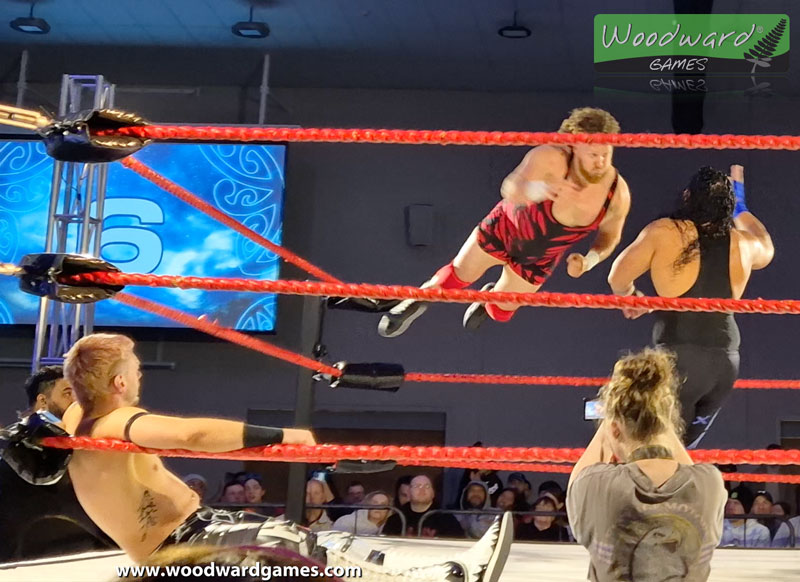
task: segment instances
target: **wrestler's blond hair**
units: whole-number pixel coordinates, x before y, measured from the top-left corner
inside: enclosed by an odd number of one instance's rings
[[[114,377],[122,372],[122,364],[133,352],[134,342],[124,335],[99,333],[86,336],[75,343],[66,355],[64,365],[64,374],[74,390],[77,401],[85,411],[90,411],[98,400],[103,400],[110,392],[110,387]]]
[[[563,120],[559,129],[559,133],[569,133],[573,134],[582,133],[620,133],[620,126],[617,120],[608,112],[599,108],[585,107],[574,109],[571,111],[569,117]]]
[[[635,441],[646,443],[669,428],[673,428],[679,436],[683,431],[677,394],[678,386],[678,376],[675,369],[675,356],[670,352],[660,349],[647,348],[640,352],[631,354],[622,358],[615,364],[612,376],[609,382],[601,388],[599,395],[606,418],[621,423],[624,427],[627,434]]]

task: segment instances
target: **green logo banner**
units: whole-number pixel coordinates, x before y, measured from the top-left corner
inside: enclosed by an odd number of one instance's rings
[[[789,16],[782,14],[598,14],[594,20],[594,71],[606,73],[648,73],[664,71],[694,73],[782,73],[789,69]]]

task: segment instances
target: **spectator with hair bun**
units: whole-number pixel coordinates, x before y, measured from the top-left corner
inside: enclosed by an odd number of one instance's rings
[[[566,503],[573,534],[577,541],[589,550],[591,560],[589,578],[596,581],[641,580],[705,580],[709,577],[712,552],[720,541],[726,494],[720,472],[711,465],[693,463],[681,441],[680,409],[677,398],[678,377],[675,372],[673,355],[655,348],[622,357],[616,364],[609,382],[599,390],[600,404],[605,417],[570,476]]]

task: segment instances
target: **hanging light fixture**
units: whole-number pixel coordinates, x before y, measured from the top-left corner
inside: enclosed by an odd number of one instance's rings
[[[32,1],[31,3],[30,12],[28,17],[20,17],[13,20],[9,23],[11,28],[17,31],[28,34],[47,34],[50,30],[50,25],[43,19],[34,17],[33,12],[36,2]]]
[[[498,33],[501,37],[509,39],[522,39],[531,36],[532,32],[528,27],[518,24],[517,19],[517,12],[515,9],[513,17],[513,24],[499,28]]]
[[[258,39],[267,37],[270,33],[270,30],[266,22],[258,21],[253,21],[253,14],[254,8],[252,4],[250,7],[250,16],[248,21],[241,21],[234,24],[231,29],[232,33],[237,36],[245,38]]]

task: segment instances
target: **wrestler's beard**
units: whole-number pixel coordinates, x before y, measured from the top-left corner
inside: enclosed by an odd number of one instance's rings
[[[58,418],[62,418],[66,410],[55,404],[52,403],[47,406],[46,410],[50,413]]]
[[[606,176],[607,170],[597,173],[590,172],[585,169],[582,165],[578,164],[578,170],[581,177],[586,183],[592,184],[596,184],[600,182]]]

